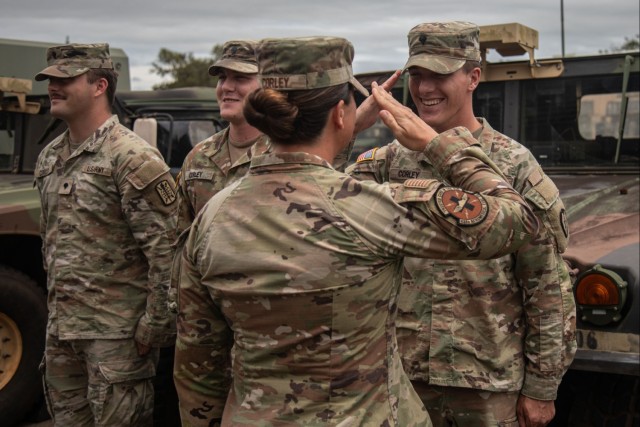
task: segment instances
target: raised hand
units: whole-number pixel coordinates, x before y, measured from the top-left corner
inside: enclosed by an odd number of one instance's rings
[[[408,108],[400,103],[389,93],[383,87],[378,85],[374,82],[372,85],[372,95],[380,111],[379,116],[387,127],[391,130],[398,141],[407,148],[414,151],[422,151],[434,137],[439,134],[434,130]]]

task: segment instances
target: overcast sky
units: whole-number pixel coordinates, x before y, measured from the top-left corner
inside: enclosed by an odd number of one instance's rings
[[[356,51],[354,69],[355,73],[399,68],[405,62],[408,50],[406,36],[409,29],[420,22],[466,20],[482,25],[518,22],[538,30],[540,34],[537,58],[548,58],[561,55],[561,0],[448,0],[444,1],[414,0],[207,0],[164,1],[160,0],[0,0],[0,38],[50,42],[63,44],[67,40],[80,43],[105,42],[124,50],[129,57],[132,89],[148,89],[161,78],[150,72],[151,65],[162,47],[182,52],[192,52],[197,56],[207,56],[213,46],[230,39],[293,36],[329,35],[345,37],[353,43]],[[639,5],[637,0],[564,0],[565,54],[570,55],[592,54],[622,44],[626,37],[633,38],[639,31]],[[499,60],[498,56],[491,55],[490,59]]]

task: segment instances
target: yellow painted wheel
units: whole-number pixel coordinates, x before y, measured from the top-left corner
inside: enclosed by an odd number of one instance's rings
[[[47,315],[46,298],[43,291],[34,280],[17,270],[0,265],[0,425],[5,426],[18,425],[25,420],[26,416],[36,410],[35,406],[43,397],[42,377],[39,366],[43,358]]]
[[[22,343],[22,336],[15,322],[5,314],[0,313],[0,391],[5,385],[9,383],[15,374],[19,366],[22,355],[23,348]]]

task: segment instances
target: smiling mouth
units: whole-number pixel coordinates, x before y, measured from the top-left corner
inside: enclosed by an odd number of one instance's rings
[[[439,104],[444,101],[444,98],[439,98],[437,99],[421,99],[421,101],[422,105],[429,106],[434,106]]]

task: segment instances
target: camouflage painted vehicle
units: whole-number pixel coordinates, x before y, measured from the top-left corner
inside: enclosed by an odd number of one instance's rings
[[[40,103],[27,101],[27,95],[31,90],[31,81],[0,77],[0,170],[4,172],[0,176],[0,245],[2,249],[0,263],[0,355],[0,418],[10,425],[37,403],[41,389],[38,368],[43,352],[47,309],[43,284],[45,279],[40,248],[39,226],[40,204],[37,192],[33,189],[33,174],[23,173],[21,159],[34,154],[24,147],[13,143],[25,134],[27,121],[40,115]]]
[[[49,102],[45,82],[32,82],[32,77],[44,67],[45,49],[52,44],[0,39],[0,334],[0,426],[13,426],[29,414],[33,420],[48,417],[42,406],[42,383],[38,367],[43,355],[47,316],[46,295],[46,277],[43,268],[39,223],[40,199],[33,185],[33,173],[37,156],[44,146],[64,130],[64,124],[49,115]],[[173,170],[178,170],[186,153],[199,141],[221,129],[224,124],[219,119],[219,112],[214,88],[192,88],[161,91],[129,91],[128,59],[122,50],[111,48],[112,56],[120,73],[114,111],[125,125],[140,133],[148,142],[157,146]],[[171,366],[158,368],[165,374],[159,381],[166,382],[171,370]],[[157,389],[164,398],[163,384],[157,384]],[[4,60],[20,55],[21,61]],[[11,78],[2,76],[19,76],[23,78]]]
[[[560,388],[556,408],[555,426],[637,426],[640,421],[639,399],[640,387],[640,131],[640,60],[638,51],[586,57],[571,57],[541,61],[534,58],[534,50],[537,46],[537,31],[517,24],[481,27],[481,49],[496,49],[502,56],[528,54],[528,61],[484,63],[483,82],[474,93],[474,112],[488,120],[492,127],[512,137],[529,148],[559,188],[566,207],[571,235],[569,248],[563,256],[573,270],[577,309],[578,349],[575,359]],[[380,123],[357,137],[355,154],[391,141],[391,135]],[[396,98],[413,107],[405,81],[400,81],[392,92]],[[357,76],[365,86],[385,80],[392,72],[364,74]]]

